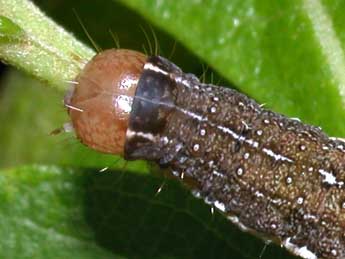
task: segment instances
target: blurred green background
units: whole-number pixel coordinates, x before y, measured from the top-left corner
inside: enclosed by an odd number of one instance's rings
[[[237,258],[258,258],[265,246],[263,242],[233,227],[220,213],[211,214],[209,206],[196,199],[177,182],[165,179],[155,166],[144,162],[127,163],[116,157],[99,154],[84,147],[69,133],[50,137],[50,132],[68,121],[62,102],[64,94],[12,68],[2,69],[0,83],[0,258]],[[281,1],[265,0],[176,0],[125,0],[121,1],[104,0],[44,1],[34,1],[43,11],[85,43],[91,45],[74,14],[73,9],[79,15],[88,31],[102,49],[115,47],[109,28],[117,34],[122,48],[141,50],[149,48],[141,27],[150,34],[151,26],[158,37],[161,55],[169,57],[172,52],[171,60],[187,72],[202,76],[208,66],[205,80],[234,87],[265,104],[268,108],[322,127],[325,131],[333,136],[345,136],[344,119],[345,57],[344,53],[345,33],[344,1],[328,0]],[[287,252],[274,245],[268,245],[261,258],[292,258]],[[111,170],[100,173],[100,169],[111,165]],[[163,191],[158,195],[154,194],[163,183]]]

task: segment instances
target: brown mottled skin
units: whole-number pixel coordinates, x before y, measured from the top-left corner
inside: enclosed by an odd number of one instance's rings
[[[193,75],[184,73],[170,62],[157,56],[151,67],[143,70],[138,89],[144,84],[149,85],[163,75],[167,77],[169,82],[164,92],[165,101],[159,105],[157,113],[153,113],[151,120],[157,114],[162,126],[158,133],[150,134],[149,127],[145,128],[145,132],[129,127],[131,135],[127,134],[125,156],[129,159],[151,159],[163,166],[168,166],[176,177],[192,180],[194,188],[208,203],[212,203],[244,229],[281,244],[292,252],[305,258],[315,258],[338,259],[345,258],[345,145],[343,141],[331,139],[318,128],[264,109],[254,101],[234,90],[200,83]],[[132,109],[130,120],[134,118],[140,122],[139,110]],[[136,95],[137,99],[149,106],[152,101]],[[107,144],[106,137],[101,137],[103,145]],[[79,139],[87,135],[79,133]],[[94,124],[87,132],[94,130]],[[108,130],[102,126],[98,130]],[[107,131],[104,135],[113,134]],[[90,143],[82,139],[82,143]],[[72,118],[76,113],[72,112]]]
[[[345,154],[340,142],[331,140],[319,129],[263,109],[253,101],[233,90],[210,86],[201,86],[199,91],[190,91],[180,86],[181,97],[177,98],[176,105],[207,117],[209,122],[199,122],[177,112],[171,118],[163,134],[174,140],[174,144],[163,145],[161,150],[169,150],[180,141],[184,147],[169,163],[174,170],[199,181],[199,192],[210,201],[217,201],[224,204],[226,213],[237,216],[241,224],[274,240],[279,243],[291,236],[291,243],[301,247],[305,246],[320,258],[345,258],[345,196],[344,185],[332,185],[325,181],[325,177],[319,173],[319,169],[330,172],[335,176],[338,183],[345,181]],[[258,146],[254,147],[245,141],[236,140],[229,134],[209,124],[222,125],[248,140],[256,141]],[[289,159],[289,161],[283,161],[263,151],[264,148]],[[211,114],[210,107],[216,107],[217,112]],[[206,135],[201,137],[201,129],[206,130]],[[196,151],[192,148],[198,143],[200,148]],[[180,159],[184,156],[188,158],[182,164]],[[213,101],[213,96],[219,97],[219,101]],[[205,87],[211,87],[212,91],[205,91]]]
[[[95,56],[85,67],[75,81],[79,84],[76,84],[70,97],[65,102],[69,105],[83,110],[83,112],[73,109],[68,109],[72,124],[78,137],[82,143],[100,152],[118,154],[123,154],[123,149],[128,122],[129,112],[122,110],[118,103],[116,98],[120,95],[132,98],[134,96],[137,84],[128,82],[139,79],[143,69],[143,66],[147,58],[145,55],[135,51],[111,49],[103,52]]]

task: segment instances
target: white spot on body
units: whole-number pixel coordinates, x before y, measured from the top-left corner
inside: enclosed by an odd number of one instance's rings
[[[341,150],[344,150],[344,146],[342,145],[337,145],[336,147]]]
[[[193,147],[193,150],[196,152],[199,150],[200,146],[199,144],[195,144]]]
[[[291,184],[292,182],[292,178],[288,176],[287,178],[286,176],[286,182],[287,184]]]
[[[260,136],[264,133],[263,132],[262,130],[257,130],[257,132],[256,132],[258,136]]]
[[[323,147],[322,145],[322,150],[329,150],[329,147],[324,145]]]
[[[247,152],[248,153],[245,153],[243,157],[244,159],[248,159],[250,156],[251,155]]]
[[[211,113],[216,113],[217,109],[216,111],[216,107],[211,107]]]
[[[270,201],[274,204],[281,205],[282,204],[282,200],[279,198],[275,199],[270,199]]]
[[[206,134],[206,130],[205,129],[201,129],[200,131],[200,135],[203,136],[207,135]]]
[[[257,197],[260,198],[264,197],[264,194],[258,191],[257,191],[253,194]]]
[[[302,151],[306,150],[306,146],[304,145],[300,145],[300,150]]]
[[[212,173],[217,176],[220,177],[222,177],[223,179],[224,175],[224,174],[215,170],[214,169]]]
[[[260,144],[256,141],[249,139],[248,139],[244,141],[246,142],[246,143],[255,148],[257,148],[259,145]]]
[[[311,214],[304,214],[303,217],[303,219],[316,219],[316,216]]]
[[[291,244],[291,239],[290,237],[286,239],[282,243],[284,247],[296,255],[303,257],[301,258],[310,259],[318,259],[316,255],[312,252],[309,250],[308,250],[306,246],[300,247],[292,243]]]
[[[334,185],[338,183],[338,181],[337,181],[335,176],[331,173],[322,169],[320,169],[318,170],[320,174],[324,177],[323,182],[331,185]]]
[[[214,206],[218,209],[223,212],[226,212],[226,208],[224,203],[217,201],[215,201],[214,204]]]
[[[243,175],[243,167],[242,169],[241,167],[237,169],[237,175],[239,175],[239,176]]]
[[[304,199],[303,197],[302,197],[298,197],[297,200],[297,204],[301,205],[302,203],[303,205]]]
[[[163,144],[166,145],[170,142],[169,141],[168,136],[167,138],[166,136],[162,138]]]

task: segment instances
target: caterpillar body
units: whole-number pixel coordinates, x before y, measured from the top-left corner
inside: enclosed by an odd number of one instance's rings
[[[100,53],[89,62],[78,76],[74,90],[66,96],[65,101],[75,132],[80,141],[92,148],[102,152],[122,155],[127,160],[143,159],[154,161],[163,167],[168,167],[173,175],[186,181],[195,194],[214,206],[244,231],[248,231],[279,244],[295,254],[307,259],[325,258],[330,259],[345,259],[345,143],[341,140],[328,137],[320,128],[312,126],[265,109],[253,100],[232,89],[201,83],[194,75],[185,73],[170,61],[160,56],[147,57],[139,52],[121,49],[115,50],[111,49]]]

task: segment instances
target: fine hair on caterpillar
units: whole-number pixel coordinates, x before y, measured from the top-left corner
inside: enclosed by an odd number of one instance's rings
[[[148,25],[144,26],[142,25],[138,25],[144,37],[145,43],[141,45],[143,52],[147,55],[160,55],[161,50],[158,38],[156,33],[152,26],[148,24]],[[94,49],[98,53],[102,52],[102,49],[89,32],[81,18],[75,9],[73,9],[74,15],[82,29],[83,33],[84,33]],[[120,45],[121,46],[119,37],[116,32],[109,28],[108,32],[112,39],[116,49],[120,49]],[[170,55],[167,57],[171,58],[175,50],[176,46],[176,40],[171,48]]]
[[[103,96],[107,96],[111,98],[117,95],[117,98],[121,99],[126,98],[123,94],[119,93],[116,94],[114,91],[105,89],[100,90],[96,87],[92,87],[92,85],[98,86],[99,81],[107,81],[102,79],[95,81],[95,77],[92,76],[86,77],[81,74],[80,73],[79,78],[81,80],[72,79],[67,82],[71,85],[69,92],[65,95],[64,106],[70,110],[73,110],[78,113],[82,113],[85,111],[80,106],[71,103],[70,99],[73,94],[75,86],[76,88],[80,84],[80,80],[86,81],[91,85],[92,91],[94,95],[100,94]],[[145,29],[144,26],[138,25],[143,35],[144,39],[147,42],[141,46],[146,55],[159,55],[160,49],[158,38],[154,30],[151,26],[146,26],[150,29]],[[74,9],[74,14],[85,34],[96,51],[98,52],[103,51],[92,37],[91,33],[88,32],[86,26],[84,25],[82,20]],[[112,30],[108,30],[115,43],[117,50],[120,45],[118,37]],[[61,127],[60,131],[70,131],[73,127],[68,123],[62,128]],[[202,67],[203,72],[201,76],[202,80],[206,80],[206,75],[208,71],[208,68]],[[169,57],[173,56],[176,46],[176,40],[173,44],[170,51]],[[108,151],[102,150],[98,150],[103,152],[110,153]],[[211,73],[211,77],[213,80],[213,73]],[[122,99],[123,103],[126,101]]]
[[[153,28],[149,25],[146,26],[138,25],[138,28],[140,28],[140,32],[142,33],[144,44],[142,44],[142,51],[149,55],[158,55],[160,51],[160,48],[157,36]],[[86,27],[81,17],[75,9],[72,9],[73,13],[83,32],[89,41],[91,45],[95,50],[98,53],[102,52],[102,48],[100,46],[92,36]],[[64,100],[64,104],[65,108],[71,109],[80,112],[84,111],[80,108],[69,104],[69,99],[74,91],[74,87],[80,83],[73,79],[65,81],[66,83],[70,84],[69,90],[65,96]],[[62,127],[56,129],[51,132],[51,136],[57,134],[61,132],[72,132],[74,127],[69,123],[65,123]],[[108,31],[114,43],[116,49],[120,49],[120,40],[117,34],[113,30],[109,29]],[[110,167],[114,166],[118,161],[116,158],[116,162],[108,164],[104,168],[100,169],[100,172],[104,172]],[[73,145],[77,143],[70,137],[64,140],[65,144]],[[114,96],[114,92],[109,92],[103,91],[102,95]],[[176,46],[175,41],[169,55],[172,55]],[[93,78],[85,78],[85,80],[90,80],[90,84],[97,84],[97,82],[91,82]],[[94,88],[95,94],[98,91]],[[121,169],[125,169],[124,165]],[[71,143],[67,143],[68,140]],[[87,63],[85,60],[85,64]],[[148,29],[144,28],[147,27]]]

